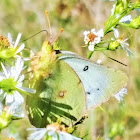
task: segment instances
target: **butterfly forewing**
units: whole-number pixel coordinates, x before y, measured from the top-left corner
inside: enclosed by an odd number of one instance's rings
[[[65,61],[66,63],[70,65],[77,74],[81,80],[83,84],[84,87],[87,100],[87,101],[86,105],[88,109],[92,107],[95,107],[106,101],[113,95],[120,91],[122,88],[126,86],[127,80],[127,75],[122,72],[118,70],[115,70],[111,68],[108,68],[104,66],[96,64],[88,60],[82,58],[76,55],[70,53],[67,58],[66,54],[62,57],[60,59]]]

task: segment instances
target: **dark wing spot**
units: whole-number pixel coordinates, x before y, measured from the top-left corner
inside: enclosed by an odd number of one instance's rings
[[[101,89],[97,88],[98,91]]]
[[[56,55],[57,54],[60,54],[62,52],[59,50],[55,50]]]
[[[60,97],[64,97],[64,92],[60,92],[59,95]]]
[[[87,66],[85,66],[83,70],[83,71],[87,71],[89,67]]]
[[[86,92],[86,93],[90,95],[90,92]]]
[[[64,97],[66,92],[68,91],[64,90],[63,91],[59,91],[58,94],[59,97],[62,98]]]

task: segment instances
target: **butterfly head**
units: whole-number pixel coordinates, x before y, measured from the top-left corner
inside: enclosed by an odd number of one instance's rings
[[[31,63],[32,70],[36,73],[38,74],[36,75],[45,75],[46,77],[47,73],[49,76],[49,72],[51,68],[52,70],[53,64],[54,66],[57,61],[58,53],[60,53],[59,48],[59,46],[56,41],[59,37],[63,31],[63,28],[60,29],[60,31],[55,38],[52,38],[52,34],[50,22],[48,15],[48,12],[47,11],[45,12],[47,19],[50,31],[49,32],[50,37],[46,40],[45,40],[43,44],[40,52],[39,52],[32,58]]]

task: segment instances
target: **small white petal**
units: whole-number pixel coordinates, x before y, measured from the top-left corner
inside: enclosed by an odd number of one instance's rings
[[[41,128],[39,129],[35,129],[36,131],[30,134],[30,137],[29,135],[28,140],[39,140],[43,139],[43,138],[45,135],[47,131],[47,129],[45,128]],[[29,130],[34,130],[32,128],[30,129],[26,129]]]
[[[48,130],[48,135],[51,136],[52,136],[52,140],[58,140],[58,137],[55,131],[50,130],[49,132]]]
[[[83,35],[84,33],[84,36],[86,36],[91,32],[87,31],[84,31]]]
[[[113,15],[115,10],[115,4],[113,4],[113,8],[111,10],[111,15]]]
[[[1,61],[1,65],[6,78],[9,78],[9,75],[5,67]]]
[[[85,41],[85,44],[88,44],[88,41]]]
[[[15,119],[15,117],[18,118],[23,118],[24,116],[23,109],[21,108],[21,104],[20,106],[17,102],[13,102],[13,103],[9,105],[9,107],[7,111],[10,113],[11,113],[11,114]]]
[[[21,33],[19,33],[17,37],[16,41],[14,45],[14,48],[16,48],[19,42],[21,37]]]
[[[115,28],[111,28],[113,29],[115,38],[119,38],[119,33],[117,29]]]
[[[18,58],[15,64],[15,68],[14,72],[15,70],[15,75],[13,75],[13,76],[15,80],[15,82],[18,78],[20,74],[23,69],[24,63],[23,59],[19,58]]]
[[[125,46],[129,46],[129,44],[124,42],[121,42],[123,43],[119,43]]]
[[[0,102],[2,102],[6,96],[6,92],[3,92],[2,88],[0,91]]]
[[[18,91],[14,91],[13,97],[14,95],[14,101],[18,104],[20,105],[21,104],[24,102],[24,98],[23,97]]]
[[[130,22],[132,19],[131,15],[127,15],[127,16],[122,17],[119,22],[130,23]]]
[[[118,93],[113,96],[119,101],[119,102],[123,100],[124,95],[127,94],[127,89],[126,88],[122,88]]]
[[[24,87],[20,87],[16,86],[16,88],[17,88],[23,91],[24,92],[31,93],[35,93],[37,92],[33,89],[28,88]]]
[[[25,48],[25,44],[23,44],[17,49],[16,54],[20,52]]]
[[[96,34],[96,30],[93,28],[92,30],[91,28],[91,33]]]
[[[103,29],[100,29],[97,33],[97,34],[99,37],[103,37],[104,36],[104,32]]]
[[[5,104],[7,105],[11,104],[14,100],[14,96],[11,94],[7,94],[6,97]]]
[[[4,79],[5,77],[3,73],[1,71],[0,73],[0,81]]]
[[[74,136],[65,132],[61,131],[59,131],[60,134],[64,136],[64,140],[66,139],[69,140],[81,140],[81,139]]]
[[[0,97],[3,93],[3,90],[1,88],[0,91]]]
[[[88,48],[90,51],[94,51],[94,45],[89,45]]]
[[[24,61],[30,61],[32,59],[30,58],[23,58]]]
[[[20,76],[19,77],[18,83],[22,82],[23,81],[25,76],[23,74]]]
[[[125,42],[130,38],[127,38],[122,41]]]
[[[118,14],[117,13],[116,18],[119,18],[121,16]]]
[[[100,37],[96,37],[94,40],[95,44],[96,44],[100,43],[101,39]]]
[[[132,51],[126,47],[125,46],[126,53],[127,51],[127,56],[133,57],[134,55]]]
[[[56,134],[55,131],[51,130],[49,130],[48,133],[49,136],[55,135]]]
[[[11,46],[12,44],[12,37],[10,33],[8,33],[8,40],[10,44]]]

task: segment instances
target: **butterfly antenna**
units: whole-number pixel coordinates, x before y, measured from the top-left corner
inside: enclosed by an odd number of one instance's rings
[[[127,66],[127,65],[113,58],[109,57],[108,58],[110,59],[121,64],[125,66]]]
[[[113,58],[108,56],[108,55],[103,52],[102,53],[110,59],[121,64],[125,66],[127,66],[127,65]]]
[[[58,34],[52,42],[51,45],[59,38],[62,33],[64,29],[62,28],[61,28]]]
[[[47,20],[49,28],[50,38],[49,39],[51,43],[52,37],[52,31],[50,21],[47,9],[45,12],[45,13]]]
[[[20,43],[24,42],[37,35],[45,31],[48,35],[48,31],[46,30],[42,30],[33,35],[21,41],[20,42]]]

